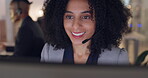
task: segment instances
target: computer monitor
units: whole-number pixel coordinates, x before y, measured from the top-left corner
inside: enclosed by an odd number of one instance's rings
[[[112,66],[94,65],[76,65],[58,64],[43,63],[31,62],[11,62],[1,61],[0,64],[0,78],[147,78],[148,76],[148,69],[147,67],[143,67],[127,66]]]

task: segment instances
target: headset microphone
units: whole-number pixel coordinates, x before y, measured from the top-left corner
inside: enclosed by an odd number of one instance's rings
[[[82,41],[82,44],[84,44],[92,38],[88,38],[90,39],[84,39],[86,40]]]

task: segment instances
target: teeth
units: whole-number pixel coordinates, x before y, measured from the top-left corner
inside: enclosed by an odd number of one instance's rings
[[[73,35],[78,36],[82,35],[86,32],[79,33],[77,34],[72,32]]]

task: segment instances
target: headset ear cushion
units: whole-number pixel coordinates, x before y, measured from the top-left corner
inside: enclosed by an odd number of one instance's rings
[[[18,15],[22,14],[22,11],[19,7],[16,11],[16,12]]]

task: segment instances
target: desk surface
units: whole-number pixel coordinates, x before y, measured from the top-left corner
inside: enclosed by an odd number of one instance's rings
[[[5,51],[2,51],[1,50],[0,55],[9,55],[10,56],[14,54],[14,52],[7,52],[4,50]]]
[[[9,56],[13,55],[14,52],[6,52],[9,51],[13,51],[14,49],[14,45],[15,47],[14,43],[12,43],[0,42],[0,55],[8,55]]]

